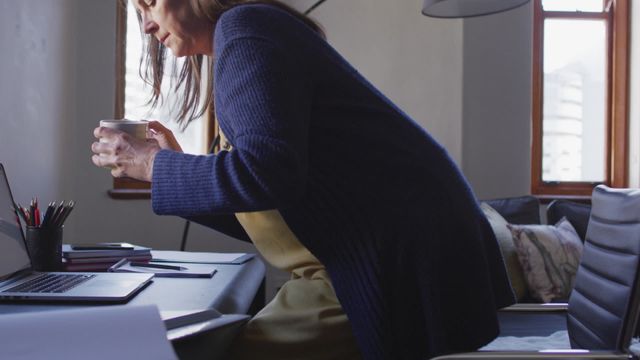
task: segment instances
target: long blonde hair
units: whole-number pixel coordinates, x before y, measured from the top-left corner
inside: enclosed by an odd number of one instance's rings
[[[176,104],[179,109],[176,115],[176,121],[182,129],[186,128],[191,121],[201,117],[209,108],[213,113],[213,78],[212,59],[201,55],[187,56],[180,70],[174,61],[172,68],[172,78],[178,80],[171,84],[171,91],[179,96],[179,100]],[[152,109],[162,103],[162,94],[161,89],[166,59],[166,47],[153,36],[145,34],[141,31],[144,40],[139,72],[143,80],[152,87],[152,93],[147,105],[151,105]],[[302,21],[314,30],[324,37],[324,33],[321,27],[314,21],[305,15],[290,7],[276,0],[189,0],[196,15],[207,19],[215,26],[222,13],[236,6],[246,4],[267,4],[275,6],[286,11]],[[201,100],[201,88],[203,68],[205,64],[208,70],[209,78],[207,82],[206,93],[203,100]],[[140,14],[137,18],[141,24]]]

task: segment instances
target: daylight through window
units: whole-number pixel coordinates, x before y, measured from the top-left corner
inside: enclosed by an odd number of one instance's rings
[[[543,195],[589,195],[596,184],[602,183],[614,186],[624,186],[627,180],[627,84],[628,0],[534,0],[533,119],[532,165],[532,193]]]

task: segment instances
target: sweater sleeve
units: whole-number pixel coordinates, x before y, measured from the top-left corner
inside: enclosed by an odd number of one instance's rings
[[[223,151],[215,155],[199,156],[163,150],[157,154],[153,164],[152,197],[153,210],[158,214],[190,216],[256,211],[277,208],[285,208],[296,202],[304,192],[307,176],[307,137],[311,99],[309,79],[295,55],[284,50],[281,41],[276,42],[262,37],[242,37],[216,44],[217,59],[214,69],[216,110],[221,127],[233,145],[233,151]]]

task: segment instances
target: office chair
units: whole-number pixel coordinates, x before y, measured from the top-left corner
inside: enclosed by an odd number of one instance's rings
[[[640,308],[640,189],[612,189],[600,184],[593,190],[592,205],[582,258],[576,276],[575,285],[570,296],[568,306],[556,304],[517,304],[500,312],[501,336],[514,335],[507,331],[514,328],[513,323],[519,324],[520,330],[531,332],[526,335],[543,335],[558,330],[559,324],[567,330],[572,350],[550,351],[479,351],[471,353],[453,354],[436,357],[437,360],[470,359],[636,359],[630,354],[629,347],[637,325]],[[554,315],[548,324],[552,329],[545,328],[545,321],[540,321],[532,327],[530,321],[538,316],[547,316]],[[531,314],[530,310],[542,310],[544,314]],[[560,315],[563,321],[556,321]],[[507,320],[512,323],[503,326]]]

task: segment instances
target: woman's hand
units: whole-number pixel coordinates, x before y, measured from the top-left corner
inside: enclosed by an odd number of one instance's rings
[[[136,138],[122,131],[104,127],[99,127],[94,130],[94,136],[100,140],[92,144],[91,149],[95,153],[92,157],[92,161],[96,166],[111,168],[111,174],[115,177],[129,177],[140,180],[147,181],[152,181],[153,163],[156,153],[162,149],[157,140],[153,139],[148,139],[144,140]]]
[[[172,150],[179,152],[184,152],[180,146],[171,130],[162,125],[159,121],[152,120],[148,122],[149,131],[149,135],[158,142],[159,146],[163,149],[167,149]]]

